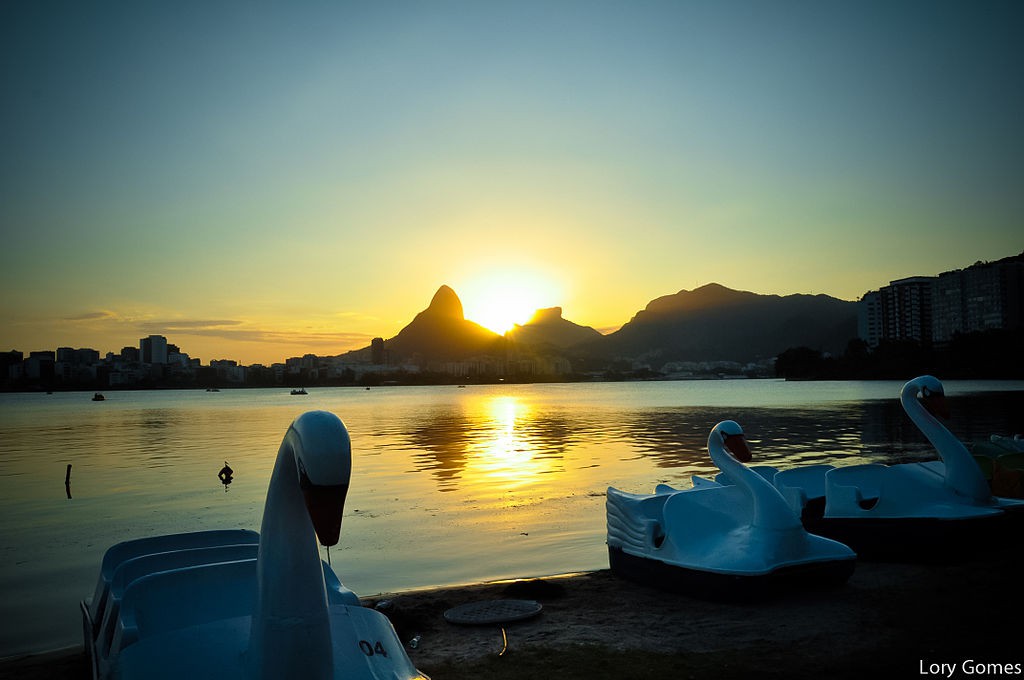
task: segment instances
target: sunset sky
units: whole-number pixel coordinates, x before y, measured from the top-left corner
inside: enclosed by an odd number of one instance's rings
[[[522,320],[534,308],[561,305],[566,319],[606,331],[616,329],[653,298],[712,282],[761,293],[824,293],[849,300],[904,276],[933,274],[1024,251],[1024,2],[778,1],[717,2],[487,1],[447,2],[61,2],[14,0],[0,4],[0,287],[0,351],[91,347],[105,354],[158,332],[194,357],[269,363],[305,353],[336,354],[396,335],[445,283],[460,295],[468,318],[496,326]]]

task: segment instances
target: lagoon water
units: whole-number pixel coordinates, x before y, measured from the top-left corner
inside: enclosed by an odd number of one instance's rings
[[[91,595],[103,553],[113,543],[143,536],[215,528],[260,528],[264,497],[279,444],[291,420],[305,410],[326,409],[344,420],[353,441],[353,472],[339,545],[331,549],[330,560],[344,583],[362,596],[417,588],[606,568],[604,492],[609,484],[633,492],[649,492],[659,482],[686,487],[692,475],[715,473],[704,449],[708,432],[720,419],[736,419],[745,429],[757,462],[783,468],[812,463],[901,462],[935,457],[897,402],[901,382],[786,382],[774,380],[711,381],[310,389],[307,396],[291,396],[288,389],[265,389],[108,392],[106,402],[92,402],[88,393],[0,394],[0,657],[80,644],[79,600]],[[949,428],[967,443],[1024,430],[1024,381],[947,382],[953,415]],[[231,485],[223,486],[216,475],[226,460],[235,472]],[[67,465],[73,465],[69,488],[64,484]]]

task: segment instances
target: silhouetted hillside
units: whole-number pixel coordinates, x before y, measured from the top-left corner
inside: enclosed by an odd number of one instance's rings
[[[421,312],[393,338],[384,341],[384,346],[390,352],[392,363],[411,362],[422,363],[439,360],[456,359],[497,350],[501,342],[500,336],[474,322],[465,319],[462,303],[454,291],[446,285],[442,285],[434,295],[428,308]]]
[[[587,326],[581,326],[563,318],[561,306],[538,310],[526,324],[516,326],[507,332],[505,337],[510,341],[520,345],[528,345],[541,348],[546,347],[564,349],[585,342],[599,340],[603,337],[597,330]]]
[[[620,329],[597,342],[587,343],[579,348],[590,354],[611,357],[647,358],[661,362],[677,360],[690,361],[729,360],[745,362],[773,357],[790,347],[806,346],[827,352],[842,353],[850,339],[856,337],[857,303],[844,301],[824,295],[765,295],[733,290],[717,284],[709,284],[691,291],[685,290],[653,300]]]

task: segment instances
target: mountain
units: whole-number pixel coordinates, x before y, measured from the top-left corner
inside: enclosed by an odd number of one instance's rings
[[[532,318],[525,324],[517,325],[506,333],[505,337],[513,343],[538,347],[550,347],[562,349],[586,342],[598,340],[602,337],[598,331],[588,326],[581,326],[563,318],[561,306],[537,310]]]
[[[849,340],[856,337],[856,304],[823,295],[762,295],[711,284],[690,291],[684,290],[652,300],[618,331],[604,337],[595,329],[564,320],[560,306],[538,310],[528,323],[516,326],[503,337],[465,318],[461,300],[449,286],[441,285],[428,306],[395,336],[382,342],[391,364],[414,363],[426,368],[439,362],[488,356],[499,361],[507,360],[514,349],[516,358],[554,355],[575,364],[598,368],[611,359],[647,360],[656,370],[668,361],[704,361],[727,360],[745,362],[771,358],[792,347],[806,346],[835,354],[843,353]],[[348,353],[351,357],[369,360],[370,347]]]
[[[718,284],[709,284],[691,291],[684,290],[653,300],[620,329],[596,342],[586,343],[578,348],[592,355],[656,359],[660,362],[676,360],[701,361],[724,359],[743,362],[773,357],[790,347],[806,346],[828,352],[841,353],[850,339],[856,336],[857,307],[855,302],[844,301],[824,295],[764,295],[730,289]]]
[[[501,340],[501,336],[465,318],[462,304],[456,293],[448,285],[442,285],[434,295],[428,307],[420,313],[394,337],[384,341],[384,348],[390,352],[392,362],[411,361],[421,363],[432,361],[463,358],[496,350]]]

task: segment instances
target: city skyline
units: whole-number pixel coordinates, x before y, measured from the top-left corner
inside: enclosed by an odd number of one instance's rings
[[[468,317],[496,330],[543,307],[561,306],[567,319],[608,333],[656,297],[710,283],[766,294],[822,293],[850,301],[891,280],[955,269],[1021,252],[1024,48],[1015,34],[1024,16],[1020,3],[646,2],[625,6],[608,3],[302,3],[289,7],[247,7],[229,3],[101,7],[61,2],[8,4],[0,22],[0,145],[0,219],[5,241],[0,349],[36,350],[67,345],[117,351],[127,339],[162,333],[196,356],[266,364],[306,353],[336,355],[397,334],[443,284],[457,290]]]
[[[901,277],[866,292],[859,302],[856,337],[873,349],[880,340],[911,340],[931,345],[933,337],[941,343],[949,343],[957,333],[971,333],[997,328],[1017,328],[1021,311],[1014,301],[1019,299],[1019,273],[1024,251],[1017,255],[924,276]],[[86,352],[111,358],[128,359],[142,363],[201,365],[201,357],[192,356],[158,332],[139,339],[137,345],[125,345],[119,350],[102,351],[88,347],[61,346],[55,349],[37,349],[21,353],[25,355],[55,354],[58,362],[62,351],[72,354]],[[210,359],[205,365],[223,364],[275,366],[314,358],[321,359],[344,358],[346,352],[322,354],[305,351],[298,354],[269,361],[245,362],[225,356]],[[915,310],[914,305],[932,306],[930,289],[937,284],[942,288],[938,302],[943,312]],[[906,306],[903,310],[891,309],[883,313],[880,306],[885,299],[885,305]],[[373,343],[390,339],[375,335],[371,344],[357,349],[370,350]],[[552,316],[536,310],[543,326]],[[912,293],[902,302],[906,291],[923,291]],[[150,362],[150,355],[164,358]],[[449,290],[459,305],[457,293]],[[354,359],[355,363],[366,363],[364,359]],[[897,325],[889,328],[889,320]],[[436,303],[438,292],[430,305]]]

